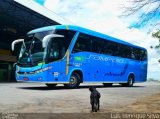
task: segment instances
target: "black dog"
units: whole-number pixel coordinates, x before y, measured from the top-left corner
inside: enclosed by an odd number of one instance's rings
[[[96,89],[95,87],[91,86],[92,87],[89,87],[90,92],[91,90],[90,101],[92,107],[92,111],[94,112],[98,112],[96,111],[99,110],[100,104],[100,99],[101,95],[100,94]]]

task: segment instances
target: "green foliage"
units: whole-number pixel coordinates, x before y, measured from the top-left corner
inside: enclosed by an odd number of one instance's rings
[[[136,24],[136,27],[142,28],[142,27],[150,25],[148,26],[153,27],[148,31],[152,30],[152,28],[156,28],[160,26],[159,22],[158,18],[159,20],[160,6],[160,0],[127,0],[127,3],[129,4],[122,4],[122,16],[121,14],[122,18],[124,15],[125,17],[128,16],[136,15],[139,18],[136,20],[132,22],[134,22],[133,26],[130,27],[135,27]]]
[[[157,31],[153,33],[152,34],[153,37],[159,40],[159,44],[155,46],[155,49],[157,49],[157,51],[160,55],[160,30]],[[160,59],[158,61],[160,64]],[[151,48],[153,48],[152,45]]]
[[[158,39],[159,40],[159,44],[154,47],[157,49],[159,49],[160,47],[160,30],[157,31],[153,33],[152,34],[153,37]]]

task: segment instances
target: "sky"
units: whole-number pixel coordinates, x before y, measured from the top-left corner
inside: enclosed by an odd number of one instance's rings
[[[149,29],[149,26],[133,27],[134,21],[135,21],[139,20],[137,16],[138,15],[135,15],[127,17],[121,17],[123,9],[123,6],[128,4],[127,0],[75,0],[35,0],[36,2],[57,14],[58,15],[68,20],[74,24],[80,26],[87,28],[106,34],[123,40],[134,44],[140,46],[147,48],[148,52],[149,63],[148,66],[148,78],[160,79],[160,71],[159,73],[160,67],[160,63],[158,63],[158,58],[160,58],[160,56],[156,51],[156,50],[150,48],[151,44],[153,46],[157,45],[159,41],[151,37],[151,34],[146,34],[146,29]]]

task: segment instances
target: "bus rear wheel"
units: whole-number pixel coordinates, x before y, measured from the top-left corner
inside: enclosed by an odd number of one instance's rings
[[[133,86],[134,80],[134,76],[132,76],[130,75],[128,79],[127,87],[128,86],[129,87]]]
[[[48,83],[44,84],[50,88],[52,88],[56,86],[58,84],[46,84]]]
[[[70,78],[70,83],[69,84],[65,84],[63,85],[67,88],[77,88],[80,84],[80,75],[77,73],[73,73]]]
[[[111,87],[113,83],[104,83],[102,84],[106,87]]]
[[[131,87],[133,86],[134,82],[134,76],[132,75],[131,74],[128,78],[128,82],[124,84],[122,84],[122,86]]]

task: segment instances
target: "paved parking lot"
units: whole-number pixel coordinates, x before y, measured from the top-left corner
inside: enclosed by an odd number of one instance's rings
[[[35,112],[42,113],[40,112],[55,113],[86,113],[90,112],[91,109],[90,104],[90,96],[89,98],[90,93],[88,89],[88,84],[84,84],[79,87],[81,88],[75,89],[65,89],[62,85],[58,85],[57,87],[51,89],[46,87],[44,84],[36,83],[1,83],[0,86],[0,112]],[[129,105],[141,98],[155,94],[160,93],[160,83],[153,83],[149,82],[151,83],[143,83],[135,84],[134,87],[122,87],[118,85],[114,85],[113,87],[104,87],[101,84],[97,85],[97,89],[101,94],[101,103],[100,112],[111,112],[113,108],[114,109],[124,107]]]

